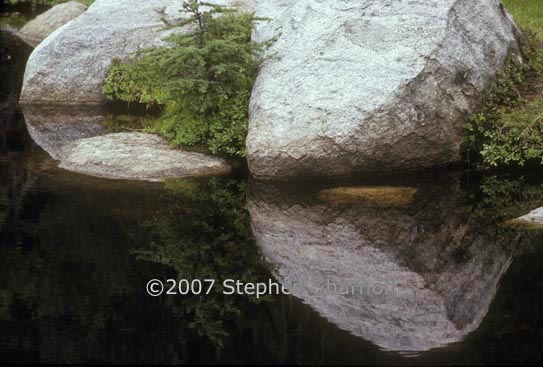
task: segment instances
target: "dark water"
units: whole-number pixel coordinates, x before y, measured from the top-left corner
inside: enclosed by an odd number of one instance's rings
[[[35,141],[54,153],[55,136],[47,123],[69,120],[71,115],[27,113],[27,122],[16,101],[29,48],[2,32],[0,148],[0,361],[10,363],[125,363],[180,364],[191,363],[431,365],[442,364],[535,364],[543,360],[543,237],[540,231],[512,229],[500,224],[543,204],[543,181],[540,175],[525,173],[521,176],[481,176],[460,172],[447,172],[367,181],[264,184],[236,176],[193,180],[176,180],[161,184],[103,180],[56,169],[55,161]],[[276,278],[294,294],[259,298],[244,295],[230,296],[217,291],[205,296],[149,296],[144,288],[150,279],[237,279],[249,283]],[[342,186],[369,186],[407,186],[398,202],[364,200],[326,195],[322,190]],[[81,110],[78,122],[93,124],[101,118]]]

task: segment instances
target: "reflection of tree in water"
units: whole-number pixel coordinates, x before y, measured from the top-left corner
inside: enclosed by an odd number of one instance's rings
[[[539,206],[543,205],[543,184],[538,180],[532,180],[523,176],[515,177],[501,177],[493,175],[484,177],[477,185],[470,190],[468,196],[471,207],[470,213],[473,219],[490,225],[522,215]]]
[[[180,310],[192,318],[190,326],[196,329],[200,335],[206,336],[218,347],[222,347],[224,339],[228,336],[227,328],[245,328],[243,315],[247,310],[247,301],[254,303],[265,301],[271,301],[271,297],[260,298],[222,294],[222,280],[233,279],[245,282],[267,281],[269,274],[250,232],[248,214],[244,206],[245,185],[236,180],[213,178],[208,181],[183,180],[171,181],[166,185],[168,191],[173,194],[170,204],[145,224],[150,236],[149,245],[137,252],[140,259],[170,265],[176,270],[178,279],[216,279],[214,290],[209,295],[193,296],[183,296],[179,303]]]
[[[172,183],[168,192],[138,186],[133,188],[101,186],[102,180],[81,179],[90,183],[82,185],[70,181],[71,174],[56,179],[42,178],[40,184],[41,190],[31,192],[22,203],[21,220],[34,226],[33,236],[24,239],[24,246],[4,246],[10,241],[2,241],[14,229],[3,230],[0,239],[0,328],[5,331],[0,338],[0,358],[19,362],[23,355],[30,362],[39,360],[54,363],[105,361],[120,363],[138,362],[189,363],[193,357],[212,361],[218,348],[223,343],[228,350],[220,353],[234,360],[248,358],[257,349],[266,349],[276,358],[286,352],[284,309],[267,307],[263,309],[248,297],[223,296],[215,293],[205,297],[166,296],[154,298],[145,294],[145,284],[151,278],[206,277],[219,279],[230,277],[246,281],[258,279],[266,270],[247,232],[247,218],[243,208],[243,185],[231,180],[213,180],[209,183],[188,181]],[[140,257],[153,261],[135,261],[134,251]],[[173,275],[170,265],[180,272]],[[239,345],[248,350],[240,354]],[[206,357],[196,357],[201,352]]]
[[[7,227],[10,227],[11,239],[13,245],[18,244],[22,244],[25,237],[33,235],[34,229],[32,223],[20,220],[20,214],[29,193],[35,190],[35,186],[39,177],[30,171],[22,172],[16,172],[11,166],[12,170],[0,168],[2,174],[6,173],[5,178],[10,178],[9,182],[4,182],[4,179],[0,180],[0,232]]]
[[[33,225],[30,221],[26,221],[21,218],[21,213],[28,198],[36,189],[37,184],[42,173],[48,166],[50,161],[39,148],[34,145],[27,133],[21,113],[17,110],[13,110],[8,117],[1,113],[0,118],[0,141],[6,141],[5,145],[0,146],[0,236],[4,229],[9,228],[11,244],[22,244],[26,236],[32,236]]]
[[[470,221],[481,231],[495,239],[497,244],[514,251],[517,256],[537,250],[537,245],[541,240],[541,231],[535,230],[526,230],[505,224],[504,222],[521,216],[543,205],[543,184],[539,178],[532,178],[523,176],[513,177],[501,177],[494,175],[484,177],[473,187],[468,192],[468,209]]]
[[[384,357],[375,346],[338,328],[295,299],[283,297],[274,302],[254,303],[246,297],[213,295],[209,298],[166,296],[154,298],[145,294],[145,283],[152,278],[204,277],[256,279],[267,272],[248,234],[242,184],[226,179],[213,179],[209,182],[184,180],[169,183],[167,192],[143,185],[132,188],[122,182],[117,186],[106,181],[73,175],[42,178],[36,190],[28,193],[19,214],[20,220],[36,225],[34,235],[25,238],[26,247],[7,246],[0,236],[0,350],[0,360],[57,363],[195,363],[199,362],[252,363],[264,360],[274,363],[366,363],[382,361]],[[477,355],[477,349],[485,351],[484,343],[498,331],[519,350],[525,347],[511,331],[522,327],[516,320],[541,320],[541,310],[534,306],[527,291],[519,303],[515,293],[517,277],[530,280],[529,285],[543,290],[538,279],[529,279],[530,269],[519,269],[508,282],[504,300],[497,303],[485,335],[467,344],[469,355]],[[218,356],[210,338],[216,338],[225,345]],[[536,185],[524,183],[521,187],[525,192]],[[133,252],[150,261],[136,261]],[[399,357],[387,355],[391,362],[400,362]],[[532,263],[536,265],[541,258],[541,250]],[[230,312],[217,309],[229,306]],[[531,335],[542,329],[534,327]],[[509,316],[504,324],[505,310]]]
[[[0,32],[0,79],[2,83],[0,90],[0,233],[7,225],[17,230],[11,230],[13,236],[11,240],[15,243],[21,243],[23,238],[31,234],[32,224],[19,221],[21,209],[28,193],[33,191],[37,179],[37,175],[32,168],[36,163],[25,156],[25,149],[32,144],[26,133],[24,121],[18,108],[17,102],[26,60],[31,51],[29,47],[16,37],[5,32]]]
[[[99,188],[98,185],[80,186],[68,182],[45,180],[41,177],[40,190],[29,192],[21,202],[19,222],[33,225],[32,235],[24,237],[22,243],[17,245],[11,239],[18,230],[12,223],[2,229],[0,237],[0,324],[3,332],[0,338],[1,353],[0,358],[15,361],[47,361],[51,363],[65,363],[72,361],[138,360],[142,355],[152,355],[162,360],[182,361],[183,355],[176,351],[157,349],[165,339],[184,340],[183,320],[179,321],[180,328],[167,328],[152,332],[158,323],[168,324],[172,314],[167,307],[150,303],[146,297],[142,298],[140,284],[144,284],[150,268],[135,263],[129,254],[132,248],[129,236],[141,236],[138,224],[156,205],[144,190],[120,191]],[[151,272],[158,272],[157,267],[151,267]],[[116,334],[110,330],[120,330]]]

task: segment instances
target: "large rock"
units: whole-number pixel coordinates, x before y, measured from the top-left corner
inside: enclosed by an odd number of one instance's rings
[[[17,33],[23,40],[32,46],[35,47],[54,31],[68,22],[82,14],[87,8],[87,6],[77,1],[70,1],[65,3],[59,4],[53,7],[29,22]]]
[[[230,166],[225,160],[195,152],[176,150],[161,137],[151,134],[135,132],[117,133],[79,140],[71,147],[59,166],[72,171],[99,177],[118,179],[158,181],[168,178],[225,174],[230,172]]]
[[[481,92],[501,69],[508,54],[517,49],[517,27],[498,0],[430,0],[426,1],[352,0],[330,1],[308,0],[289,1],[259,0],[256,4],[256,14],[272,19],[259,25],[254,38],[259,41],[279,36],[271,50],[276,57],[264,65],[256,81],[251,100],[247,152],[250,169],[254,176],[262,178],[279,178],[300,175],[347,175],[358,173],[416,169],[459,162],[463,120],[479,106]]]
[[[231,166],[226,160],[199,153],[175,149],[162,138],[156,135],[137,132],[119,133],[108,133],[102,124],[105,118],[105,111],[99,108],[66,107],[62,108],[54,108],[39,106],[24,106],[23,110],[27,127],[32,139],[56,160],[61,168],[71,171],[104,178],[155,181],[159,181],[169,178],[192,176],[219,175],[230,172]]]
[[[459,189],[457,180],[448,183],[424,184],[419,187],[412,202],[396,206],[377,207],[371,202],[357,200],[335,202],[311,192],[296,192],[288,186],[273,186],[255,182],[249,186],[248,207],[254,234],[264,256],[274,267],[277,276],[291,293],[313,308],[331,322],[355,335],[371,341],[383,349],[407,352],[423,351],[460,341],[480,325],[496,293],[498,283],[512,261],[512,255],[503,244],[477,226],[468,225],[465,192]],[[508,238],[502,240],[510,245],[515,242]]]
[[[178,0],[96,0],[83,14],[53,33],[35,49],[28,61],[20,101],[25,104],[79,104],[98,105],[106,102],[100,89],[113,58],[130,59],[142,48],[164,44],[163,39],[175,30],[166,27],[186,15],[180,11],[183,2]],[[231,2],[227,0],[216,0],[215,3],[226,5]]]

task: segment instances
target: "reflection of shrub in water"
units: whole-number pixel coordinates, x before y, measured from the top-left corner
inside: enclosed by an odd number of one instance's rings
[[[153,117],[145,115],[141,116],[124,114],[120,115],[108,114],[105,119],[101,123],[107,130],[108,132],[113,133],[131,131],[148,132],[152,132],[152,125],[154,121]]]
[[[523,215],[538,207],[543,206],[543,184],[539,181],[532,183],[524,177],[507,178],[495,176],[489,176],[483,178],[477,187],[469,192],[469,205],[468,209],[471,221],[476,228],[495,239],[497,244],[514,251],[517,256],[536,251],[543,238],[541,231],[527,230],[508,225],[507,221]]]
[[[9,207],[8,192],[6,187],[0,186],[0,231],[2,231],[2,228],[7,217]]]
[[[245,185],[234,180],[213,178],[206,182],[191,180],[175,180],[167,183],[166,188],[172,194],[171,203],[145,224],[149,234],[148,246],[137,251],[140,259],[172,266],[176,270],[178,279],[216,279],[213,291],[208,295],[169,296],[180,297],[179,308],[192,318],[191,327],[195,328],[199,334],[208,337],[219,349],[223,346],[229,327],[240,329],[246,326],[242,324],[246,318],[240,317],[250,304],[270,300],[266,297],[258,299],[244,296],[226,296],[222,294],[222,281],[226,279],[235,279],[244,282],[255,282],[267,279],[269,273],[251,235],[248,214],[244,206],[245,198]]]
[[[539,206],[543,205],[543,183],[530,184],[523,176],[515,178],[504,178],[496,176],[488,176],[483,179],[476,189],[470,192],[469,196],[469,200],[471,204],[470,209],[472,219],[488,223],[497,223],[520,216]]]

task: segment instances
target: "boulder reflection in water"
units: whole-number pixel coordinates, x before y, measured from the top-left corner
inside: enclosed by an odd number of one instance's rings
[[[462,207],[466,205],[465,194],[460,188],[456,180],[448,183],[430,184],[418,189],[412,202],[400,200],[396,206],[388,202],[383,207],[356,197],[350,202],[343,198],[339,201],[324,200],[322,194],[302,195],[291,193],[284,187],[253,182],[250,187],[248,203],[254,235],[267,260],[276,266],[276,274],[291,292],[339,327],[374,343],[384,349],[398,351],[424,351],[458,341],[477,328],[486,314],[496,292],[498,282],[510,265],[512,256],[470,224]],[[359,189],[357,193],[375,191]]]

